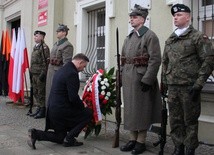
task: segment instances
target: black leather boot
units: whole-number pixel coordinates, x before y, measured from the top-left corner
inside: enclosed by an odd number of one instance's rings
[[[36,119],[45,118],[46,112],[46,108],[45,107],[41,107],[39,112],[33,117]]]
[[[195,149],[186,148],[185,155],[195,155]]]
[[[70,147],[79,146],[83,145],[83,142],[79,142],[74,138],[67,140],[65,136],[65,138],[63,142],[63,146],[66,147]]]
[[[134,140],[130,141],[124,145],[120,147],[120,150],[123,151],[132,151],[134,149],[136,142],[137,141]]]
[[[35,113],[29,114],[29,116],[33,117],[37,115],[39,113],[40,109],[40,107],[37,107]]]
[[[142,143],[136,142],[136,144],[133,150],[132,149],[132,153],[133,155],[137,155],[142,153],[147,150],[146,149],[145,143]]]
[[[37,139],[36,133],[36,129],[32,128],[33,129],[29,129],[28,132],[29,140],[27,140],[27,144],[33,149],[37,149],[36,148],[35,144]]]
[[[176,146],[172,155],[184,155],[184,145],[183,144],[179,146]]]

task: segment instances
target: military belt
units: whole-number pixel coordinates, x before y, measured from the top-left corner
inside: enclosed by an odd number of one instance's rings
[[[150,54],[145,53],[144,55],[136,57],[131,57],[133,58],[127,57],[121,57],[121,64],[122,66],[126,64],[133,64],[135,66],[147,66],[148,65],[149,55]]]
[[[51,65],[60,66],[63,64],[62,61],[55,58],[51,58],[53,59],[50,59],[50,63]]]

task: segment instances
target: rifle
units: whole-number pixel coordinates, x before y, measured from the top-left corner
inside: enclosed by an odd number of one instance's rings
[[[159,145],[160,145],[160,148],[159,155],[163,155],[164,153],[164,149],[166,142],[166,133],[167,117],[167,113],[166,102],[165,98],[166,100],[167,96],[163,96],[162,94],[162,105],[163,107],[161,112],[162,118],[161,127],[159,141],[158,141],[154,143],[153,142],[153,146],[155,146],[155,147]]]
[[[33,90],[32,79],[32,75],[30,71],[29,70],[30,82],[31,85],[30,90],[30,101],[29,99],[30,105],[29,103],[30,107],[28,113],[25,115],[31,115],[32,113],[32,108],[34,103],[33,98]]]
[[[46,72],[48,69],[48,64],[47,59],[44,52],[44,45],[43,47],[44,40],[42,40],[41,42],[42,50],[42,54],[45,62],[46,68]]]
[[[114,139],[112,147],[115,148],[119,146],[119,132],[121,121],[121,103],[122,105],[121,98],[121,81],[120,66],[120,62],[119,45],[119,40],[118,27],[116,30],[116,38],[117,54],[117,63],[116,80],[116,108],[115,112],[116,122],[116,126]]]

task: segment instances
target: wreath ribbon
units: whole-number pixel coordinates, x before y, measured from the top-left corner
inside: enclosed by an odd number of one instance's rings
[[[83,94],[83,101],[85,97],[88,92],[87,93],[87,88],[88,88],[91,82],[92,82],[92,93],[91,91],[92,99],[92,104],[93,116],[95,123],[96,124],[100,124],[102,120],[102,115],[100,107],[99,96],[99,91],[98,87],[99,87],[98,81],[100,77],[103,73],[105,71],[101,70],[98,70],[96,74],[94,74],[90,80],[88,82],[84,89]]]

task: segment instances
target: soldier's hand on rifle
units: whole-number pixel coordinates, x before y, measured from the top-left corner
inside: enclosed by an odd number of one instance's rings
[[[160,92],[163,97],[166,97],[167,95],[168,88],[167,84],[165,84],[161,82],[160,87]]]
[[[140,89],[144,92],[149,91],[152,86],[145,83],[141,82],[141,85],[142,89]]]
[[[192,88],[189,93],[190,93],[191,102],[192,101],[194,102],[197,101],[197,99],[198,99],[201,92],[201,89],[197,88]]]

